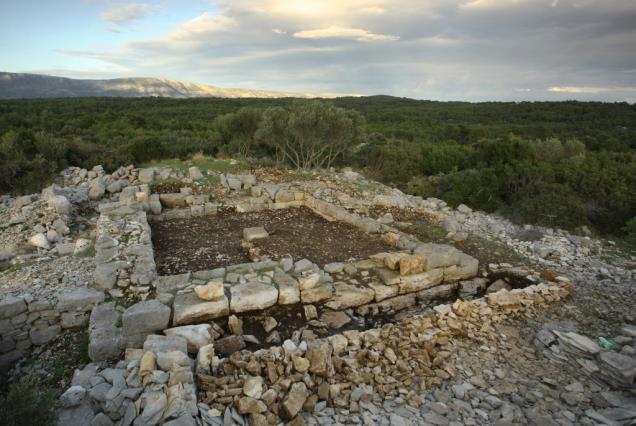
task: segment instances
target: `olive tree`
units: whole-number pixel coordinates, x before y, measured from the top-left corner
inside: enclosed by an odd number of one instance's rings
[[[264,112],[256,134],[256,140],[274,149],[278,160],[289,164],[297,169],[324,168],[331,167],[335,161],[362,139],[364,131],[364,120],[358,112],[338,108],[328,103],[314,100],[310,101],[295,101],[290,108],[274,107],[268,109]]]
[[[255,138],[255,134],[258,128],[261,117],[261,110],[248,107],[244,107],[233,113],[225,114],[216,118],[214,122],[214,126],[219,136],[220,143],[225,146],[225,149],[231,153],[238,153],[241,157],[246,158],[251,156],[256,145]]]

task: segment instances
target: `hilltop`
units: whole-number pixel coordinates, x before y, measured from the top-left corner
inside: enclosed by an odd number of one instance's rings
[[[335,97],[329,94],[313,94],[251,89],[231,88],[224,88],[208,85],[163,78],[135,77],[131,78],[101,79],[78,79],[36,74],[0,72],[0,99],[50,98],[71,97],[157,97],[180,98],[215,97],[226,98],[274,98],[293,97],[300,98],[323,97]]]

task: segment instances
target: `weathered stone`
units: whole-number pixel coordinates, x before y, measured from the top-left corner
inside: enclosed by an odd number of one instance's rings
[[[503,279],[498,279],[493,283],[486,288],[486,293],[493,293],[503,289],[509,291],[513,288]]]
[[[179,274],[164,276],[160,276],[155,279],[154,285],[159,293],[172,292],[185,288],[189,284],[192,274],[188,272],[188,273]]]
[[[72,211],[72,206],[69,200],[65,196],[61,195],[55,195],[48,199],[48,206],[53,209],[56,213],[61,214],[68,214]]]
[[[203,300],[217,300],[221,298],[225,297],[224,286],[222,281],[218,280],[213,280],[204,285],[195,286],[194,290],[198,297]]]
[[[5,295],[0,301],[0,319],[11,318],[20,314],[27,311],[27,306],[24,299],[16,297],[12,295]]]
[[[95,416],[91,407],[86,403],[77,406],[60,410],[57,414],[57,424],[67,426],[83,426],[90,425]]]
[[[415,275],[405,276],[401,277],[399,285],[399,290],[400,294],[410,293],[426,289],[432,287],[441,283],[444,277],[444,271],[440,269],[433,270]]]
[[[84,387],[75,385],[69,388],[60,396],[59,401],[61,407],[66,408],[74,407],[82,403],[86,395],[86,390]]]
[[[302,382],[297,382],[292,385],[288,393],[283,400],[282,404],[283,412],[290,418],[295,417],[301,409],[306,400],[309,395],[306,385]]]
[[[49,241],[44,233],[38,233],[34,235],[29,239],[29,244],[37,248],[48,250],[51,248],[50,242]]]
[[[122,315],[123,331],[127,347],[141,347],[147,335],[155,332],[164,330],[169,325],[171,309],[157,300],[147,300],[138,303],[128,308]]]
[[[233,336],[228,336],[215,341],[214,345],[215,351],[223,355],[228,356],[235,352],[236,352],[245,348],[245,342],[243,336],[239,336],[231,335]]]
[[[301,292],[301,301],[306,304],[317,303],[328,299],[332,296],[333,292],[333,285],[330,283],[325,283],[320,286],[305,290]]]
[[[196,180],[203,179],[204,177],[203,173],[202,173],[198,167],[194,166],[193,166],[188,169],[188,174],[190,178]]]
[[[349,284],[342,282],[333,283],[333,293],[330,299],[326,304],[327,307],[336,310],[342,310],[366,304],[374,300],[375,292],[371,289],[366,287]]]
[[[180,351],[187,354],[187,341],[184,337],[175,335],[168,336],[156,335],[148,335],[143,346],[143,350],[147,352],[153,352],[155,355],[161,352]]]
[[[164,194],[160,194],[159,197],[161,203],[163,207],[172,209],[177,208],[184,208],[188,206],[186,201],[187,195],[182,193],[168,193]]]
[[[143,183],[144,184],[152,183],[155,179],[156,174],[156,170],[153,168],[145,168],[139,170],[138,178],[139,182]]]
[[[443,244],[421,244],[414,249],[413,254],[426,256],[427,260],[425,269],[428,271],[434,269],[456,265],[460,264],[460,252],[452,246]]]
[[[274,286],[258,282],[250,282],[242,284],[233,285],[230,290],[231,294],[230,309],[233,313],[239,313],[254,310],[261,310],[274,305],[278,300],[278,291]]]
[[[83,328],[88,324],[89,316],[87,312],[62,312],[60,319],[60,324],[63,329],[78,328]]]
[[[478,267],[479,263],[478,260],[466,254],[460,252],[459,257],[460,261],[458,265],[451,266],[444,269],[444,281],[449,282],[472,278],[476,276],[478,272]]]
[[[274,275],[274,281],[277,285],[279,290],[279,295],[278,304],[292,304],[300,302],[300,295],[299,284],[294,278],[287,274],[281,271],[276,271]]]
[[[243,321],[240,319],[235,315],[230,315],[228,318],[228,327],[231,333],[237,336],[239,336],[243,335]]]
[[[321,278],[320,274],[313,272],[313,273],[302,275],[298,278],[299,287],[301,291],[313,288],[317,286],[320,282]]]
[[[376,302],[379,302],[386,299],[397,295],[399,291],[399,287],[395,285],[386,285],[377,281],[373,281],[368,284],[375,294],[374,298]]]
[[[66,290],[65,290],[59,294],[56,309],[61,312],[68,311],[87,311],[91,309],[91,307],[96,305],[104,301],[105,296],[103,292],[95,289],[84,287]]]
[[[212,340],[212,328],[210,324],[199,324],[197,325],[190,325],[175,327],[163,330],[164,334],[168,336],[180,336],[186,339],[188,346],[188,351],[191,353],[196,353],[200,348],[209,344]]]
[[[252,241],[254,240],[267,238],[269,235],[265,228],[261,226],[262,227],[252,227],[243,229],[243,239],[247,241]]]
[[[351,318],[344,312],[340,311],[324,311],[320,317],[320,321],[326,324],[329,328],[339,329],[350,322],[351,322]]]
[[[464,299],[475,296],[484,291],[488,282],[485,278],[476,278],[466,281],[459,281],[459,296]]]
[[[93,275],[94,282],[95,288],[105,291],[113,288],[117,282],[117,279],[119,271],[123,267],[122,262],[110,262],[108,263],[102,263],[97,265]]]
[[[426,257],[421,255],[411,255],[402,257],[399,261],[399,265],[400,275],[404,276],[407,275],[411,275],[420,273],[424,270],[426,263]]]
[[[57,336],[61,331],[61,327],[58,325],[53,325],[43,328],[31,328],[29,335],[31,342],[35,345],[41,345],[47,343]]]
[[[89,323],[89,344],[88,353],[92,361],[100,361],[117,359],[120,355],[125,345],[121,329],[117,327],[121,315],[115,309],[114,303],[107,303],[95,307],[91,312]]]
[[[251,397],[256,399],[260,399],[263,392],[263,387],[264,381],[262,377],[258,376],[249,376],[245,381],[243,387],[243,392],[246,396]]]
[[[89,190],[88,195],[91,200],[98,200],[102,198],[106,191],[106,186],[101,178],[97,178],[92,180],[89,186]]]
[[[173,303],[173,325],[181,325],[201,322],[225,316],[229,314],[229,303],[227,297],[224,297],[215,301],[203,301],[194,293],[177,294]]]
[[[400,275],[392,270],[385,268],[378,268],[374,270],[377,275],[385,285],[396,285],[400,283]]]
[[[433,300],[437,300],[451,298],[456,292],[458,287],[458,283],[451,283],[447,284],[442,284],[417,292],[417,299],[421,302],[429,302]]]

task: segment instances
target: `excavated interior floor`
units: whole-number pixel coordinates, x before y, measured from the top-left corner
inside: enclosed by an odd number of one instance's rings
[[[379,239],[345,223],[327,220],[304,207],[246,213],[237,213],[231,209],[220,210],[217,215],[183,219],[151,220],[152,240],[159,275],[169,275],[202,270],[207,270],[251,261],[241,246],[244,228],[262,226],[268,231],[269,237],[254,242],[254,246],[260,250],[261,255],[276,259],[289,255],[295,260],[306,258],[322,267],[331,262],[365,258],[373,254],[392,249]]]

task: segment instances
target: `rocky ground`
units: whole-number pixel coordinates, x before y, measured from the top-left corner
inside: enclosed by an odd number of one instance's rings
[[[633,358],[636,354],[636,258],[617,250],[611,242],[552,229],[515,225],[500,217],[472,211],[464,205],[452,210],[439,200],[427,200],[436,216],[401,215],[396,211],[408,211],[410,201],[395,191],[381,197],[391,198],[387,206],[371,213],[417,235],[449,243],[478,258],[482,264],[508,262],[516,265],[523,263],[547,274],[564,275],[572,279],[576,289],[568,299],[506,319],[496,324],[491,331],[468,336],[454,335],[444,344],[443,373],[437,373],[439,379],[415,389],[404,387],[389,398],[379,395],[375,388],[357,387],[350,395],[346,406],[315,401],[313,413],[295,417],[296,423],[319,424],[382,424],[393,425],[426,424],[441,425],[522,424],[557,425],[636,424],[636,365],[623,366],[631,377],[631,384],[606,376],[614,371],[599,360],[594,366],[585,361],[588,355],[614,353]],[[17,204],[6,199],[0,210],[4,264],[0,277],[0,293],[30,293],[38,297],[58,289],[86,286],[92,279],[94,260],[91,256],[58,256],[34,247],[28,240],[40,224],[51,245],[76,244],[78,240],[90,237],[95,225],[95,213],[72,212],[30,196]],[[315,191],[332,191],[335,200],[376,197],[378,184],[366,181],[353,171],[339,174],[323,174],[309,178],[321,183]],[[33,370],[47,376],[65,387],[71,378],[50,373],[60,362],[51,348],[38,348],[32,353],[41,358],[38,362],[23,362],[12,370],[13,378]],[[210,413],[209,424],[240,424],[248,421],[234,409]],[[258,180],[291,181],[289,173],[257,172]],[[431,314],[430,309],[415,309],[400,313],[394,320]],[[81,336],[62,334],[58,339],[80,346]],[[81,355],[66,357],[66,363],[80,362]],[[69,372],[82,365],[66,365]]]

